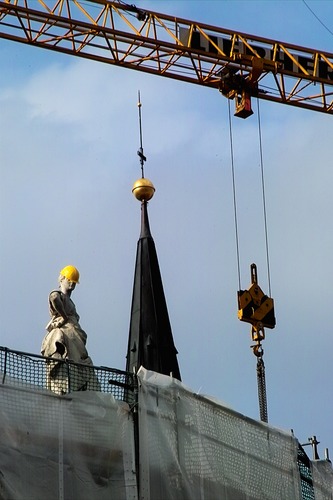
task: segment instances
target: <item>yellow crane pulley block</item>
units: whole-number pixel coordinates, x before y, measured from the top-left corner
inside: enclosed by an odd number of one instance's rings
[[[261,327],[274,328],[276,324],[274,309],[274,300],[263,293],[257,282],[257,272],[256,265],[252,263],[251,270],[252,282],[248,290],[238,290],[238,318],[242,321],[250,323],[255,327],[259,325]]]

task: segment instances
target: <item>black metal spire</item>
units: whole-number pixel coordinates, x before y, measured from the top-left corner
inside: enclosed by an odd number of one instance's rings
[[[141,232],[137,247],[130,325],[126,367],[126,371],[135,372],[142,366],[147,369],[177,378],[181,381],[177,358],[177,351],[174,344],[161,277],[155,245],[150,231],[147,206],[149,200],[153,197],[155,189],[150,180],[144,177],[144,163],[146,159],[143,152],[142,133],[142,121],[140,93],[138,91],[138,98],[140,137],[140,147],[138,151],[140,161],[142,178],[134,183],[132,191],[134,195],[141,203]]]
[[[141,199],[141,232],[137,247],[137,251],[133,291],[126,370],[131,372],[136,371],[142,366],[146,369],[169,375],[181,380],[177,357],[177,351],[174,344],[158,261],[155,244],[150,231],[147,207],[147,200]],[[141,179],[142,183],[151,182],[146,179]]]

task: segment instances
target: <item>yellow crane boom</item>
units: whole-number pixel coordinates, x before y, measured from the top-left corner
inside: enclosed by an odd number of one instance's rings
[[[312,49],[233,31],[146,10],[122,3],[103,0],[84,1],[76,0],[0,0],[0,38],[11,40],[120,66],[163,76],[220,90],[227,98],[236,100],[236,115],[245,117],[251,114],[251,96],[259,98],[326,113],[333,114],[333,53]]]

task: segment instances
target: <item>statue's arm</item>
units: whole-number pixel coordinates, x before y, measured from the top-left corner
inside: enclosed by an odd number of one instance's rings
[[[61,316],[56,320],[57,322],[57,327],[61,327],[62,326],[68,321],[68,317],[64,308],[63,302],[62,302],[60,293],[56,291],[50,293],[49,300],[53,311],[57,312],[57,316]]]

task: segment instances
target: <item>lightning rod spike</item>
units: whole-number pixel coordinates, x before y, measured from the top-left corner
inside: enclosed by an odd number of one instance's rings
[[[139,118],[139,122],[140,142],[140,147],[137,153],[140,159],[141,170],[142,178],[144,178],[144,162],[148,159],[144,156],[143,149],[142,126],[142,116],[141,109],[142,105],[141,100],[140,91],[138,91],[138,102]]]

